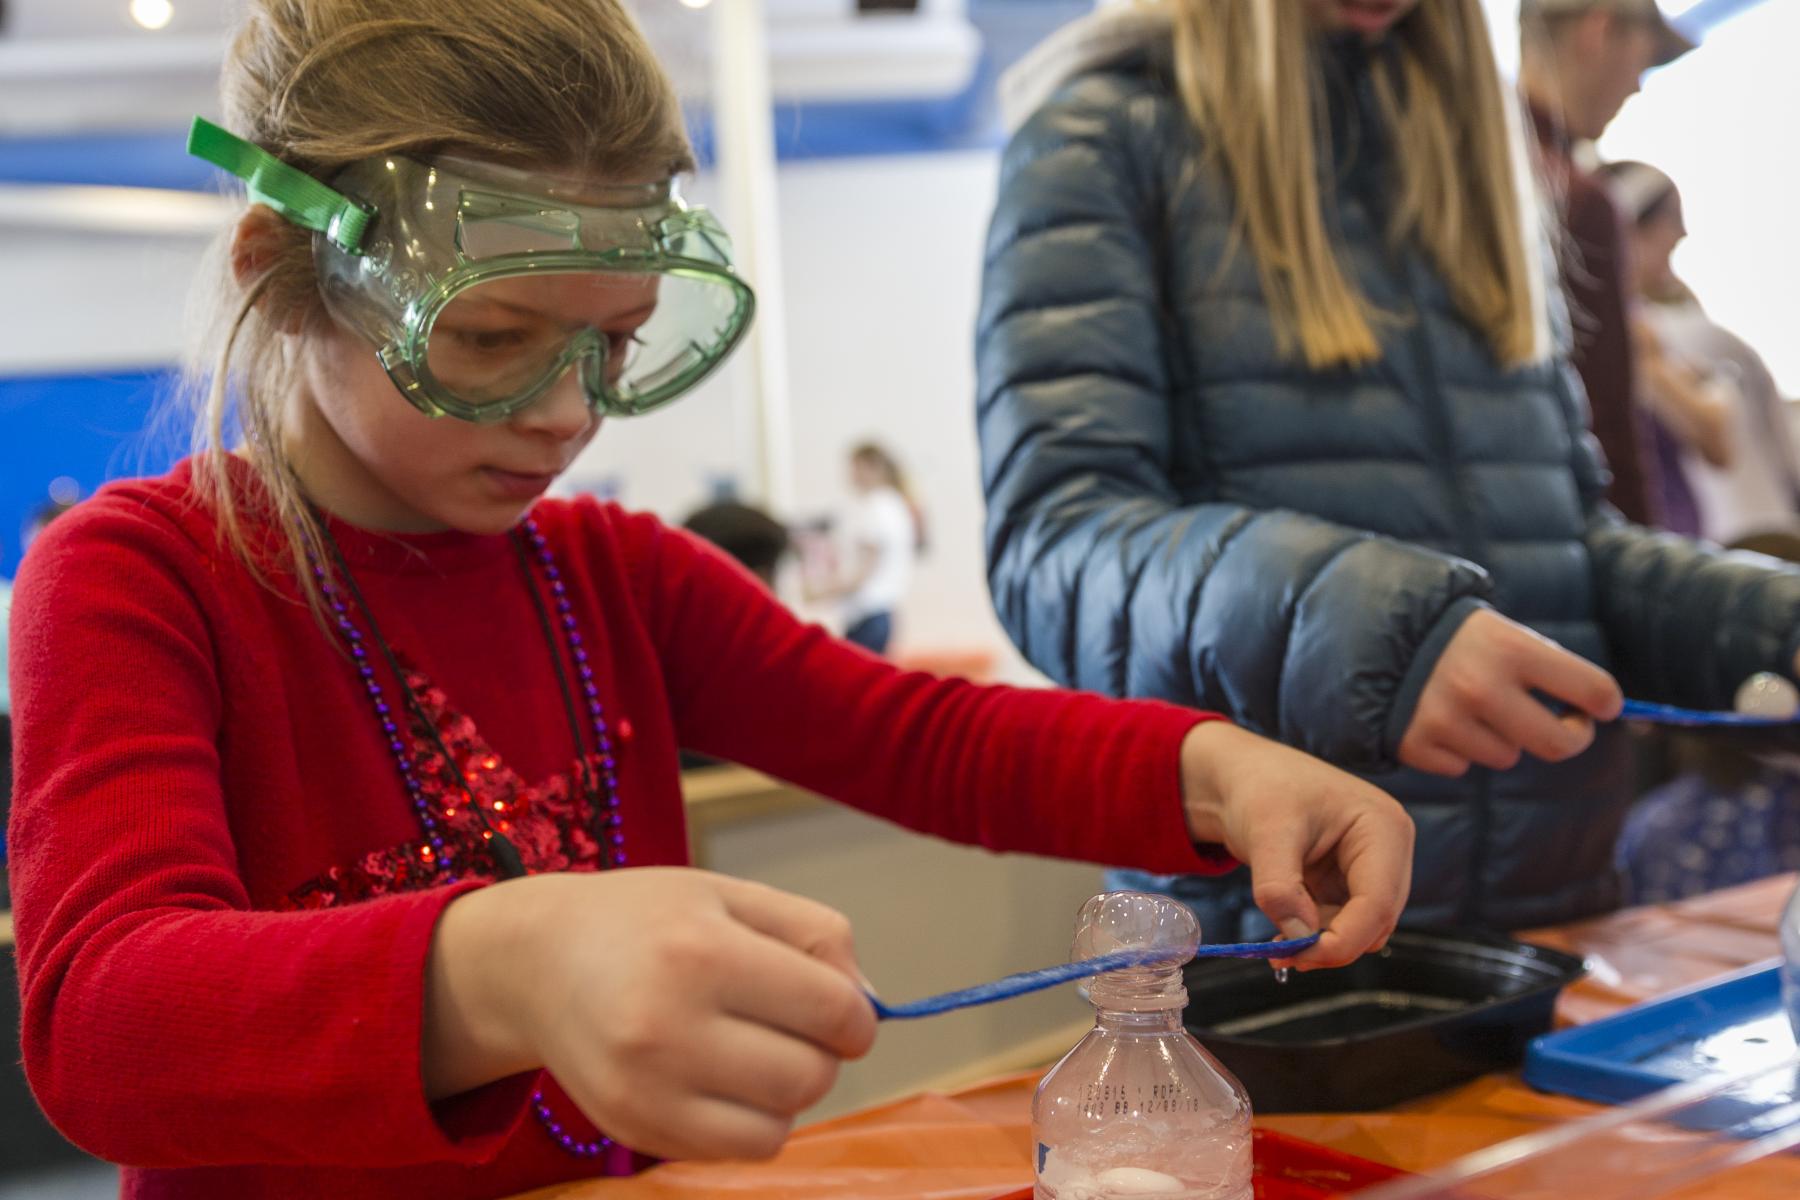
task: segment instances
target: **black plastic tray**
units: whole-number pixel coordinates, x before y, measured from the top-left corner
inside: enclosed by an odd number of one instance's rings
[[[1288,983],[1278,983],[1266,963],[1241,961],[1197,961],[1186,967],[1186,1026],[1244,1085],[1257,1112],[1354,1111],[1386,1107],[1522,1061],[1531,1040],[1549,1029],[1558,992],[1585,972],[1582,960],[1565,953],[1484,933],[1426,933],[1396,932],[1386,949],[1341,969],[1292,974]]]

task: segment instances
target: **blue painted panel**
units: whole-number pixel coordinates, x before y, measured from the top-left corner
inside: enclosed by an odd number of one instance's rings
[[[154,419],[163,408],[176,376],[169,368],[105,373],[0,377],[0,577],[11,578],[18,566],[21,533],[28,518],[48,501],[51,481],[64,477],[74,480],[85,497],[109,479],[165,472],[185,451],[185,435],[174,423]]]
[[[775,106],[774,123],[778,159],[789,161],[876,154],[909,154],[998,145],[1001,136],[992,114],[990,75],[984,66],[967,89],[956,96],[938,99],[850,103],[786,103]],[[85,135],[0,139],[0,183],[114,185],[217,192],[224,177],[214,167],[185,154],[185,130]],[[689,125],[702,165],[711,161],[711,120],[704,108],[689,111]]]
[[[11,183],[135,186],[182,190],[219,191],[222,175],[212,165],[186,155],[185,130],[136,133],[96,134],[0,139],[0,182]]]

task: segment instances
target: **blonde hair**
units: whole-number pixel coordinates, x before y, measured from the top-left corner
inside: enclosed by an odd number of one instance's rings
[[[1332,165],[1320,162],[1326,116],[1324,82],[1312,45],[1318,34],[1300,0],[1166,0],[1174,27],[1177,82],[1185,108],[1235,189],[1235,234],[1252,251],[1274,319],[1278,346],[1317,369],[1366,364],[1381,356],[1377,328],[1396,319],[1376,308],[1348,277],[1332,237],[1321,187]],[[1393,53],[1371,64],[1381,113],[1394,137],[1397,186],[1388,233],[1390,241],[1416,240],[1435,263],[1459,312],[1483,334],[1498,361],[1510,367],[1540,359],[1548,346],[1542,264],[1534,250],[1539,218],[1511,94],[1501,83],[1479,0],[1423,0],[1392,29]]]
[[[620,0],[432,0],[254,0],[225,57],[221,91],[226,126],[284,161],[325,180],[347,164],[385,154],[427,157],[445,150],[510,165],[625,175],[691,170],[692,156],[673,89]],[[215,242],[195,296],[198,339],[188,355],[185,390],[192,408],[196,490],[216,514],[223,542],[266,584],[284,565],[321,621],[323,602],[309,563],[331,570],[323,529],[282,449],[283,410],[296,369],[295,338],[321,334],[329,321],[318,293],[309,232],[282,221],[277,244],[255,278],[241,287],[231,267],[232,228]],[[242,456],[261,488],[246,488],[234,480],[233,458]],[[272,540],[254,531],[264,523],[281,533]],[[241,440],[241,455],[229,453],[233,438]]]

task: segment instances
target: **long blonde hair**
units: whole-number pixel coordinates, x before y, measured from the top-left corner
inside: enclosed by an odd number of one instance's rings
[[[221,88],[226,127],[320,179],[357,160],[393,153],[422,157],[447,150],[506,164],[628,175],[690,170],[692,157],[673,89],[620,0],[299,0],[254,0],[225,57]],[[223,541],[261,581],[285,569],[321,619],[324,611],[309,561],[330,569],[323,531],[282,448],[283,409],[296,369],[295,340],[327,329],[313,265],[311,233],[282,222],[277,245],[257,277],[241,287],[232,271],[229,228],[215,242],[195,293],[197,340],[189,350],[184,391],[193,410],[196,489],[216,514]],[[233,457],[241,457],[262,486],[247,488],[234,479]],[[279,531],[273,539],[257,532],[258,525]]]
[[[1378,310],[1348,277],[1329,229],[1320,182],[1330,178],[1330,164],[1318,161],[1330,142],[1318,136],[1326,120],[1324,82],[1312,44],[1318,35],[1301,0],[1162,0],[1174,24],[1176,74],[1185,108],[1236,190],[1235,233],[1250,248],[1275,319],[1278,344],[1316,369],[1367,364],[1381,356],[1377,328],[1395,318]],[[1540,359],[1547,345],[1542,264],[1534,250],[1538,217],[1511,93],[1502,86],[1479,0],[1423,0],[1390,31],[1395,51],[1371,67],[1383,118],[1393,132],[1398,179],[1388,236],[1396,243],[1415,238],[1438,268],[1460,313],[1484,335],[1498,361],[1510,367]]]

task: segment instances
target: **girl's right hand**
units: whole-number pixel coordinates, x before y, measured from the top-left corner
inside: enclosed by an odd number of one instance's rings
[[[876,1016],[860,985],[847,919],[822,904],[751,882],[684,868],[637,868],[614,872],[531,876],[466,894],[449,904],[440,920],[428,969],[424,1059],[428,1094],[437,1098],[542,1065],[598,1128],[635,1151],[670,1158],[768,1157],[780,1148],[796,1115],[826,1094],[842,1060],[863,1056],[875,1038]]]
[[[1624,696],[1609,673],[1527,628],[1486,608],[1469,617],[1447,645],[1426,683],[1415,712],[1398,750],[1401,763],[1432,774],[1457,777],[1476,764],[1498,770],[1511,769],[1526,752],[1547,762],[1563,761],[1584,751],[1594,741],[1594,719],[1611,720],[1620,714]],[[1566,703],[1572,710],[1558,716],[1532,695],[1535,691]]]

